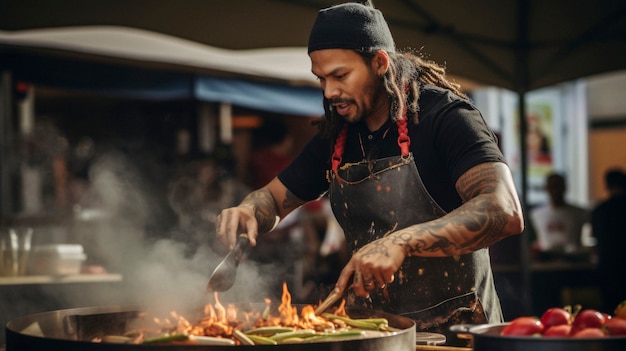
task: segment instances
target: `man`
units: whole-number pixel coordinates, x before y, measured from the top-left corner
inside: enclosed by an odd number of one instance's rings
[[[442,68],[412,55],[397,53],[393,39],[381,12],[370,4],[347,3],[321,10],[310,34],[308,47],[313,74],[319,78],[324,95],[325,118],[318,133],[289,167],[264,187],[252,193],[237,207],[224,210],[219,218],[218,237],[232,247],[238,230],[248,233],[254,246],[256,236],[271,230],[277,221],[306,202],[327,194],[353,254],[349,262],[342,271],[335,286],[335,292],[346,293],[350,305],[384,310],[416,319],[418,330],[447,331],[447,325],[459,322],[499,322],[503,318],[494,286],[487,248],[492,244],[523,229],[521,208],[509,170],[491,132],[482,117],[456,85],[446,81]]]
[[[558,258],[568,254],[574,254],[579,253],[582,248],[582,237],[583,227],[590,222],[590,210],[571,204],[566,201],[565,196],[567,189],[565,176],[555,173],[551,173],[546,177],[545,184],[545,190],[549,196],[549,203],[534,209],[531,213],[531,219],[537,235],[537,240],[535,244],[535,248],[541,257],[550,258]]]
[[[603,312],[612,314],[619,303],[626,299],[622,284],[626,278],[626,256],[623,251],[626,246],[626,209],[626,173],[620,169],[610,169],[605,172],[604,182],[610,196],[593,209],[591,218],[593,234],[597,241],[596,247],[598,258],[598,269],[601,284],[602,308]]]
[[[583,227],[590,222],[590,210],[568,203],[565,198],[567,189],[565,176],[555,173],[550,173],[545,178],[544,189],[549,197],[549,202],[533,209],[530,213],[530,220],[536,234],[536,239],[531,248],[534,258],[543,261],[557,260],[566,258],[573,259],[583,258],[584,253],[582,242]],[[562,279],[543,279],[541,285],[541,294],[537,294],[533,301],[535,310],[544,311],[551,307],[562,305]]]

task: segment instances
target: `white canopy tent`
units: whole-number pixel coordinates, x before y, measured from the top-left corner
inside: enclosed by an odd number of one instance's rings
[[[310,64],[305,48],[276,48],[245,50],[225,50],[166,35],[133,28],[105,26],[52,28],[12,32],[0,31],[0,51],[18,57],[7,65],[15,67],[15,79],[31,80],[44,85],[57,85],[72,89],[86,90],[106,95],[122,95],[156,99],[188,97],[203,101],[231,103],[255,109],[306,116],[318,116],[322,114],[321,95],[318,84],[310,72]],[[134,68],[154,71],[141,79],[112,81],[108,73],[103,80],[96,71],[104,71],[112,66],[122,69]],[[76,66],[67,64],[61,68],[66,72],[59,74],[58,68],[54,67],[33,70],[33,66],[52,65],[51,60],[64,58],[75,59],[95,63],[94,69],[88,69],[89,73],[77,75],[72,71]],[[23,56],[39,58],[36,64],[20,69]]]

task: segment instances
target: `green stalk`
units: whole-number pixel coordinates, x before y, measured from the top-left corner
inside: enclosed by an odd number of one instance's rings
[[[144,339],[143,343],[166,343],[176,341],[183,341],[188,339],[188,335],[186,334],[174,334],[172,335],[166,334],[164,335],[163,335],[151,338]]]
[[[267,337],[262,336],[253,334],[247,334],[248,338],[252,340],[255,344],[260,345],[278,345],[277,341],[271,339]]]
[[[266,327],[261,327],[249,330],[245,332],[245,334],[250,335],[252,334],[257,335],[264,335],[264,336],[287,332],[291,332],[295,331],[295,328],[291,327],[271,326],[264,326]]]
[[[383,318],[356,319],[354,319],[328,313],[323,313],[322,316],[323,317],[330,320],[340,320],[350,326],[362,329],[373,330],[388,330],[388,323],[387,319]]]
[[[287,339],[294,338],[302,338],[309,337],[315,335],[316,331],[312,329],[300,329],[302,330],[298,330],[290,332],[278,333],[269,338],[277,342],[280,342]]]

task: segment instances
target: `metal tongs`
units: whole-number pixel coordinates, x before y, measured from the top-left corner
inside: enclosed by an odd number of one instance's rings
[[[234,247],[228,254],[219,264],[214,270],[207,285],[207,291],[212,291],[221,292],[229,290],[233,286],[236,276],[237,268],[245,251],[249,244],[249,238],[247,234],[240,234]]]

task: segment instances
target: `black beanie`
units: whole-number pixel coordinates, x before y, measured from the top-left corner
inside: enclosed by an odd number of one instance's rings
[[[329,49],[348,49],[361,50],[380,49],[390,52],[395,52],[395,45],[389,28],[381,12],[375,8],[358,3],[346,3],[320,10],[310,34],[308,46],[308,53],[318,50]]]

